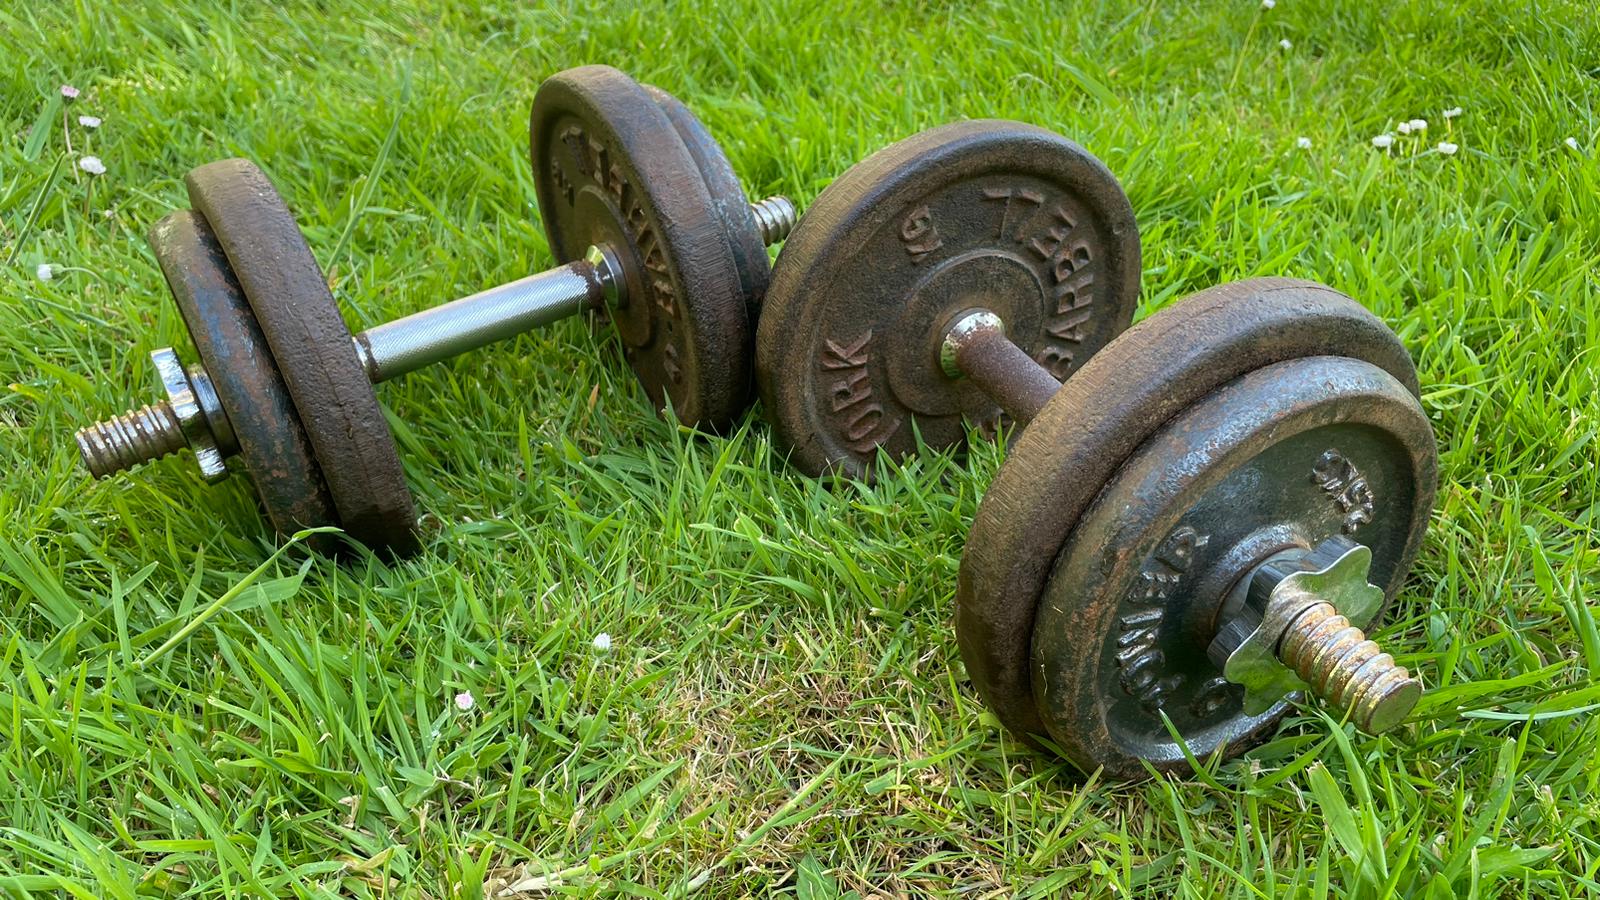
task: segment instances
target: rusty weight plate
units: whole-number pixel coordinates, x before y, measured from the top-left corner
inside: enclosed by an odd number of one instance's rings
[[[1372,548],[1371,580],[1394,595],[1420,544],[1433,502],[1437,463],[1432,431],[1424,410],[1408,388],[1381,368],[1355,359],[1319,356],[1277,363],[1249,372],[1182,411],[1134,452],[1071,531],[1038,606],[1032,639],[1033,693],[1040,716],[1057,746],[1080,769],[1119,779],[1144,778],[1146,762],[1160,772],[1191,773],[1183,747],[1169,735],[1163,713],[1197,759],[1238,754],[1265,735],[1288,710],[1287,700],[1253,717],[1244,713],[1242,688],[1226,680],[1206,654],[1241,580],[1269,555],[1294,548],[1309,549],[1338,534]],[[1057,415],[1045,427],[1073,427]]]
[[[721,147],[695,115],[673,95],[652,85],[641,86],[666,114],[695,161],[733,252],[750,323],[756,322],[770,279],[771,263],[747,195]]]
[[[1415,368],[1402,343],[1384,323],[1347,296],[1323,285],[1286,278],[1261,278],[1223,285],[1199,292],[1132,328],[1080,368],[1018,438],[978,507],[958,574],[956,632],[969,677],[998,718],[1020,737],[1047,733],[1034,704],[1030,660],[1036,610],[1057,555],[1089,505],[1133,452],[1169,420],[1232,380],[1267,365],[1312,356],[1341,356],[1368,362],[1388,372],[1414,395],[1419,391]]]
[[[295,408],[251,309],[222,251],[204,218],[190,210],[177,210],[157,223],[149,232],[149,242],[239,444],[239,453],[270,521],[279,533],[292,533],[301,528],[340,524],[338,516]]]
[[[580,258],[590,245],[608,245],[622,262],[625,301],[611,312],[627,360],[656,408],[671,406],[679,421],[715,431],[727,427],[750,403],[751,336],[741,274],[730,239],[699,165],[666,112],[636,81],[608,66],[586,66],[561,72],[542,83],[535,97],[530,120],[530,143],[539,209],[552,252],[562,263]]]
[[[288,208],[264,173],[248,160],[229,159],[192,169],[185,179],[191,202],[209,224],[250,304],[314,450],[341,523],[350,536],[370,548],[404,555],[417,549],[415,510],[394,442],[371,383],[357,357],[349,334],[322,274]]]
[[[943,333],[961,312],[984,307],[1003,318],[1008,336],[1061,380],[1130,324],[1137,300],[1140,261],[1137,229],[1129,201],[1110,172],[1087,151],[1057,134],[1023,123],[981,119],[930,129],[884,149],[847,171],[814,201],[779,255],[758,328],[756,359],[757,387],[782,449],[806,473],[832,472],[867,478],[878,450],[902,457],[916,449],[917,436],[936,449],[963,442],[971,425],[992,429],[999,421],[999,407],[970,381],[948,377],[938,362]]]

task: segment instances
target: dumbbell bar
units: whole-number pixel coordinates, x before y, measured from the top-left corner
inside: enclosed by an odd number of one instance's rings
[[[615,308],[625,302],[625,289],[614,250],[592,245],[582,259],[376,326],[351,336],[355,353],[372,383],[378,384],[441,361],[602,306]],[[189,447],[204,479],[214,484],[228,475],[224,460],[240,450],[206,369],[197,364],[185,368],[172,348],[160,348],[150,354],[168,399],[84,427],[75,436],[83,460],[93,477],[103,478]],[[777,195],[750,205],[765,245],[781,242],[795,223],[796,209],[789,199]]]
[[[1135,779],[1148,770],[1185,771],[1190,758],[1242,752],[1287,712],[1286,693],[1308,689],[1372,732],[1395,726],[1417,702],[1421,685],[1363,635],[1414,559],[1432,503],[1436,453],[1410,358],[1394,334],[1354,301],[1318,284],[1264,278],[1203,292],[1130,329],[1139,287],[1139,239],[1130,203],[1109,171],[1079,146],[1033,126],[991,120],[935,128],[885,149],[844,174],[815,200],[778,257],[758,330],[756,372],[776,443],[809,473],[872,478],[880,454],[898,457],[1005,430],[1006,418],[1024,426],[980,505],[961,563],[956,630],[969,676],[1002,722],[1029,741],[1043,735],[1084,770]]]

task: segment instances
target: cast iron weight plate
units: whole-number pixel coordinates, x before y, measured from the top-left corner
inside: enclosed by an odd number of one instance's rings
[[[729,237],[741,283],[741,295],[745,298],[749,322],[756,322],[770,280],[771,263],[748,198],[732,166],[720,145],[691,111],[673,95],[652,85],[641,85],[647,94],[657,103],[672,123],[697,165],[724,231]],[[753,334],[749,342],[753,348]]]
[[[960,313],[975,307],[989,308],[1005,321],[1008,336],[1061,380],[1130,324],[1135,310],[1139,279],[1139,240],[1131,206],[1114,176],[1087,151],[1053,132],[1017,122],[979,119],[930,129],[883,149],[846,172],[818,196],[781,250],[758,328],[756,358],[757,387],[778,439],[794,464],[811,475],[831,471],[857,478],[868,478],[879,449],[899,457],[915,451],[917,432],[929,447],[942,448],[963,442],[969,426],[994,427],[1001,411],[976,385],[946,376],[938,361],[945,330]]]
[[[192,205],[208,222],[250,304],[313,447],[342,525],[352,538],[371,548],[404,555],[417,549],[414,506],[393,439],[371,383],[356,355],[350,336],[320,270],[288,208],[263,172],[246,159],[229,159],[192,169],[185,180]]]
[[[1032,639],[1033,698],[1051,737],[1075,766],[1126,781],[1144,777],[1146,761],[1157,770],[1188,774],[1191,766],[1161,717],[1164,712],[1196,758],[1240,753],[1271,730],[1288,709],[1286,700],[1256,716],[1244,713],[1242,688],[1226,679],[1205,652],[1224,617],[1238,612],[1228,602],[1234,588],[1257,564],[1281,550],[1312,548],[1339,534],[1372,548],[1371,582],[1393,588],[1404,576],[1425,532],[1434,493],[1436,462],[1432,430],[1420,403],[1393,375],[1367,362],[1319,355],[1255,369],[1190,406],[1144,443],[1119,470],[1072,530],[1039,603]]]
[[[724,429],[747,407],[750,395],[750,337],[739,266],[701,169],[666,112],[637,82],[609,66],[586,66],[563,71],[542,82],[534,100],[530,122],[530,141],[539,210],[552,252],[562,263],[580,258],[590,245],[610,245],[622,262],[627,302],[610,312],[630,366],[658,410],[670,406],[679,421],[711,430]]]
[[[1048,733],[1034,703],[1030,660],[1036,611],[1058,554],[1087,508],[1126,460],[1169,420],[1236,378],[1275,363],[1313,356],[1341,356],[1364,361],[1388,372],[1414,396],[1419,392],[1415,368],[1402,343],[1384,323],[1347,296],[1317,283],[1283,278],[1259,278],[1218,286],[1198,293],[1138,324],[1082,366],[1018,438],[979,505],[962,560],[957,587],[956,632],[969,677],[1001,722],[1022,738]],[[1383,588],[1391,596],[1407,566],[1399,565]]]
[[[301,528],[340,524],[338,516],[293,403],[251,309],[222,251],[204,218],[189,209],[170,214],[151,228],[148,238],[170,290],[234,432],[240,454],[270,521],[279,533],[292,533]]]

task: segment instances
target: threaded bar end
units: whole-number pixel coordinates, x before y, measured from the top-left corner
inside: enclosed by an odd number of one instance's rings
[[[170,404],[164,401],[137,409],[79,430],[75,435],[83,462],[93,477],[104,478],[116,473],[165,456],[187,446],[187,441],[177,416]]]
[[[798,212],[794,203],[785,196],[771,196],[751,204],[751,209],[754,216],[764,244],[771,245],[784,240],[792,231],[798,220]]]
[[[1280,641],[1278,653],[1281,660],[1298,674],[1312,692],[1338,709],[1349,711],[1357,727],[1375,735],[1396,726],[1411,712],[1422,694],[1421,683],[1327,602],[1318,602],[1307,608],[1291,623]]]

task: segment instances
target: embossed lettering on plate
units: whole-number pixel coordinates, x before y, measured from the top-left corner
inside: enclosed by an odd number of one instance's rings
[[[927,206],[923,205],[912,211],[901,224],[899,235],[903,244],[910,255],[913,263],[920,264],[934,251],[943,246],[943,240]]]
[[[866,453],[886,442],[898,429],[900,420],[886,418],[882,405],[876,400],[868,366],[871,356],[872,331],[870,329],[854,341],[824,340],[819,365],[824,375],[824,388],[829,399],[828,414],[836,431],[843,436],[845,445],[856,453]]]
[[[1044,196],[1036,191],[1026,189],[1000,188],[991,187],[983,190],[983,199],[991,201],[1003,201],[1002,211],[997,228],[996,238],[1005,238],[1009,232],[1012,240],[1019,243],[1025,239],[1025,227],[1044,203]]]
[[[663,248],[649,219],[641,196],[618,163],[612,162],[609,148],[602,142],[590,136],[582,126],[573,124],[563,129],[559,136],[560,142],[570,150],[574,165],[580,174],[594,182],[614,203],[623,220],[625,230],[643,262],[650,301],[667,317],[677,318],[678,308],[676,292]],[[558,157],[552,161],[552,180],[570,205],[576,201],[573,180],[566,172]]]
[[[1153,713],[1164,707],[1168,697],[1181,684],[1182,676],[1168,673],[1164,652],[1160,648],[1160,633],[1172,594],[1192,565],[1195,551],[1207,545],[1210,538],[1185,524],[1173,531],[1142,565],[1137,582],[1124,599],[1118,625],[1115,660],[1119,670],[1119,684],[1127,695],[1138,700],[1147,711]]]
[[[1320,456],[1312,468],[1312,480],[1322,488],[1333,500],[1337,508],[1344,514],[1343,531],[1347,534],[1355,534],[1361,525],[1373,520],[1375,499],[1366,478],[1355,465],[1336,449],[1330,448]]]
[[[550,164],[552,181],[567,206],[573,206],[576,198],[576,191],[575,187],[567,176],[566,171],[559,159],[553,157]]]
[[[680,384],[682,380],[682,370],[678,358],[678,350],[675,344],[669,341],[664,349],[662,357],[662,366],[669,379],[675,384]]]
[[[1230,698],[1236,694],[1238,689],[1224,677],[1215,676],[1202,683],[1191,698],[1189,711],[1195,718],[1204,720],[1213,716],[1227,706]]]
[[[1065,381],[1074,369],[1079,346],[1087,337],[1086,326],[1092,321],[1093,284],[1091,243],[1064,202],[1032,189],[993,186],[982,189],[982,200],[993,203],[999,211],[995,237],[1020,245],[1024,254],[1044,265],[1044,275],[1054,302],[1043,326],[1043,345],[1033,354],[1035,359],[1059,380]]]

